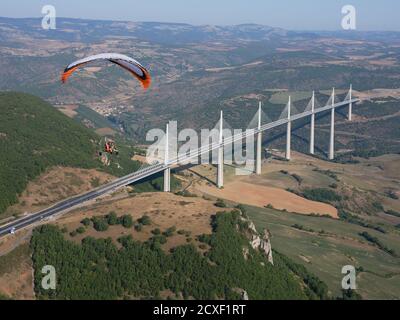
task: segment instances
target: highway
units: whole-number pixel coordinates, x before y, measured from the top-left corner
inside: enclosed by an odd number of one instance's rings
[[[110,193],[120,188],[141,180],[169,168],[186,162],[191,159],[221,147],[220,143],[214,143],[202,147],[188,154],[180,155],[168,161],[168,163],[162,164],[158,163],[139,170],[135,172],[115,180],[109,183],[94,189],[88,192],[62,201],[50,207],[15,220],[0,227],[0,238],[11,233],[12,229],[16,231],[27,227],[78,206],[88,201]],[[258,129],[248,130],[239,134],[229,137],[223,141],[223,146],[231,144],[236,141],[244,139],[249,136],[287,123],[288,122],[303,118],[311,115],[313,111],[308,111],[291,116],[290,120],[286,118],[282,119],[263,125]],[[351,102],[354,103],[360,101],[359,99],[353,99],[322,107],[314,110],[315,114],[329,110],[333,108],[338,108],[346,106]]]

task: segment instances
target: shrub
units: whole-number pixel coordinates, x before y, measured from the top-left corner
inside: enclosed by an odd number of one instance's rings
[[[359,233],[360,237],[361,236],[369,242],[375,245],[382,250],[395,257],[396,257],[396,254],[394,250],[387,247],[382,243],[380,241],[378,238],[373,236],[366,232]]]
[[[291,176],[296,180],[298,184],[301,184],[303,180],[298,174],[292,174]]]
[[[324,188],[316,188],[314,189],[304,189],[303,193],[306,198],[310,200],[322,202],[331,202],[340,201],[342,197],[332,190]]]
[[[224,208],[228,207],[227,206],[225,202],[223,201],[225,200],[219,199],[215,202],[214,206],[215,205],[217,207]]]
[[[77,228],[76,231],[77,233],[82,234],[87,230],[85,228],[81,226],[82,227]]]
[[[161,234],[161,230],[158,228],[154,229],[150,232],[155,235],[160,235]]]
[[[151,244],[165,244],[167,241],[166,237],[164,235],[158,234],[154,236],[150,239]]]
[[[176,229],[176,228],[177,227],[173,226],[169,228],[164,231],[163,234],[165,237],[169,237],[173,235],[175,233]]]
[[[84,218],[81,222],[85,227],[86,225],[86,227],[90,225],[91,221],[89,218]]]
[[[393,216],[400,217],[400,212],[399,212],[389,209],[390,210],[386,210],[385,213]]]
[[[385,193],[387,197],[392,198],[390,199],[398,200],[399,198],[399,196],[392,190],[387,190]]]
[[[109,228],[107,221],[103,218],[94,217],[92,220],[93,222],[93,226],[96,231],[100,231],[100,232],[108,230],[108,226]]]
[[[75,230],[71,232],[70,231],[70,236],[73,237],[75,237],[77,235],[77,231]]]
[[[131,228],[133,225],[133,220],[131,216],[132,215],[124,215],[122,218],[122,226],[126,228]]]
[[[197,195],[186,190],[182,191],[179,191],[174,194],[185,197],[197,197]]]
[[[198,238],[199,241],[205,244],[209,244],[210,246],[211,242],[211,235],[203,234],[201,235],[199,235]]]
[[[378,211],[384,211],[384,209],[383,204],[378,201],[376,201],[372,203],[372,206]]]
[[[115,212],[113,211],[111,212],[106,216],[107,222],[109,225],[114,225],[118,224],[118,218]]]
[[[149,216],[145,215],[142,216],[142,217],[138,219],[138,222],[143,225],[149,225],[151,224],[151,220]]]

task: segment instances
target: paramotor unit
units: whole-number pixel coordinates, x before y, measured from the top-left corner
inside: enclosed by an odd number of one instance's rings
[[[101,156],[103,152],[113,155],[113,154],[118,155],[119,153],[119,152],[116,145],[114,141],[106,137],[105,136],[103,144],[102,142],[99,143],[103,145],[103,149],[99,151],[99,156]]]
[[[115,142],[115,141],[107,137],[104,137],[99,141],[97,154],[99,158],[99,159],[105,166],[109,166],[117,160],[119,153],[119,151]],[[118,163],[116,163],[117,167],[120,167]]]
[[[62,74],[61,79],[64,84],[74,71],[75,71],[80,67],[85,65],[91,62],[99,60],[107,60],[113,63],[118,65],[131,73],[140,83],[145,90],[150,86],[151,82],[151,78],[149,73],[145,67],[136,60],[128,56],[116,53],[103,53],[101,54],[94,55],[72,62],[67,66]]]

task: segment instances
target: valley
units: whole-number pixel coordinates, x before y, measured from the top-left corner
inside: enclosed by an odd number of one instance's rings
[[[328,111],[317,115],[315,126],[315,155],[309,154],[310,127],[308,118],[297,120],[292,127],[292,159],[285,160],[286,131],[284,126],[264,131],[262,144],[263,152],[261,174],[236,175],[236,170],[247,170],[231,163],[224,166],[224,188],[216,188],[217,167],[210,165],[195,165],[172,169],[171,192],[163,192],[162,172],[87,202],[59,216],[39,220],[32,226],[0,238],[0,299],[252,299],[400,299],[400,90],[400,34],[396,32],[303,32],[252,24],[232,26],[197,26],[171,23],[112,21],[60,18],[57,29],[42,33],[39,19],[0,18],[0,149],[0,224],[4,224],[100,186],[146,166],[147,133],[150,129],[163,128],[168,121],[178,121],[178,129],[189,128],[196,130],[215,127],[222,109],[226,126],[244,129],[253,125],[258,103],[262,102],[263,124],[280,118],[290,95],[293,114],[305,110],[315,89],[316,106],[324,106],[330,97],[331,87],[335,87],[335,101],[343,101],[352,83],[353,97],[362,100],[353,106],[353,121],[347,120],[347,107],[336,110],[335,133],[335,160],[328,160],[330,124]],[[77,71],[66,85],[61,84],[60,75],[67,63],[100,52],[119,52],[136,57],[148,67],[153,81],[150,89],[143,91],[126,71],[106,64],[96,63]],[[41,267],[46,264],[57,266],[59,288],[47,292],[40,285]],[[341,268],[352,264],[357,271],[355,296],[346,296],[341,287]],[[107,138],[118,146],[118,154],[107,154],[102,149]]]

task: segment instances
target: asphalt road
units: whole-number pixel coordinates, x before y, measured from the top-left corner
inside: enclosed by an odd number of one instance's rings
[[[94,199],[100,196],[111,192],[117,189],[130,184],[164,170],[165,165],[161,164],[157,164],[135,172],[131,174],[115,180],[112,182],[88,192],[60,202],[51,207],[25,217],[19,219],[0,227],[0,237],[10,233],[13,228],[17,231],[18,230],[50,217],[90,200]]]

